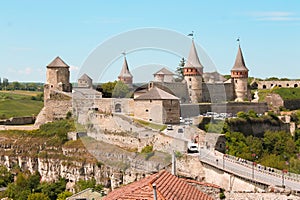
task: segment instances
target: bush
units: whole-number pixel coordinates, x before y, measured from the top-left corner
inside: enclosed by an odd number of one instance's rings
[[[151,153],[153,150],[153,146],[152,145],[148,145],[144,147],[141,151],[141,153]]]

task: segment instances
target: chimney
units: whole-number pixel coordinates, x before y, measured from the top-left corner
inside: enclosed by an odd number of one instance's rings
[[[154,184],[156,183],[152,184],[153,188],[154,198],[154,200],[157,200],[157,193],[156,188],[156,184]]]
[[[175,151],[173,151],[172,156],[172,175],[176,176],[176,162]]]

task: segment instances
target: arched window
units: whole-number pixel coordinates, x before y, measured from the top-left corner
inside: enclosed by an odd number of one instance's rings
[[[266,85],[263,85],[263,89],[266,89]]]

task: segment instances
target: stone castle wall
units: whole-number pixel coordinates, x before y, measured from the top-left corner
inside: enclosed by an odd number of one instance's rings
[[[29,117],[13,117],[9,119],[1,120],[0,121],[0,125],[20,125],[33,124],[35,121],[35,117],[31,117],[27,116]]]
[[[202,84],[203,92],[203,102],[219,102],[230,101],[234,100],[235,96],[234,93],[234,89],[233,84],[229,83],[204,83]]]
[[[256,113],[263,114],[267,111],[268,111],[268,107],[267,103],[261,103],[241,102],[229,102],[227,103],[214,103],[188,104],[182,104],[181,107],[181,116],[185,118],[188,117],[198,116],[199,114],[203,114],[207,112],[228,113],[236,114],[237,112],[242,111],[247,112],[250,110],[254,110]]]
[[[258,89],[270,89],[276,86],[278,87],[287,88],[293,88],[300,87],[300,82],[299,80],[291,81],[279,81],[275,80],[273,81],[257,81]]]

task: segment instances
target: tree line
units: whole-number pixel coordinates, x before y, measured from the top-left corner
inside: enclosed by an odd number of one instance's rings
[[[56,182],[41,182],[41,175],[37,171],[32,174],[29,171],[21,172],[17,166],[9,172],[5,166],[0,166],[0,187],[6,187],[5,191],[0,192],[0,198],[8,197],[17,200],[64,200],[68,197],[74,195],[66,189],[67,180],[63,178],[59,178]],[[103,185],[99,184],[96,184],[96,180],[93,178],[88,180],[80,180],[76,182],[75,187],[75,192],[77,192],[90,188],[102,193],[103,189]],[[16,178],[14,182],[14,173]]]
[[[39,83],[31,82],[24,83],[16,81],[10,82],[9,81],[7,78],[1,78],[0,76],[0,90],[20,90],[37,91],[43,91],[43,83]]]
[[[211,132],[221,133],[225,134],[226,140],[226,154],[232,155],[238,157],[248,160],[253,161],[262,165],[282,170],[284,169],[294,173],[300,174],[300,129],[296,129],[294,136],[284,131],[266,131],[262,137],[257,137],[252,135],[246,136],[244,133],[231,131],[229,126],[227,122],[215,121],[215,122],[205,125],[205,129]],[[262,116],[260,117],[252,110],[248,112],[239,112],[236,116],[240,119],[249,119],[247,120],[256,119],[270,117],[274,120],[279,120],[275,113],[269,112],[267,116]],[[292,121],[294,121],[297,125],[300,124],[300,111],[295,111],[291,116]]]

